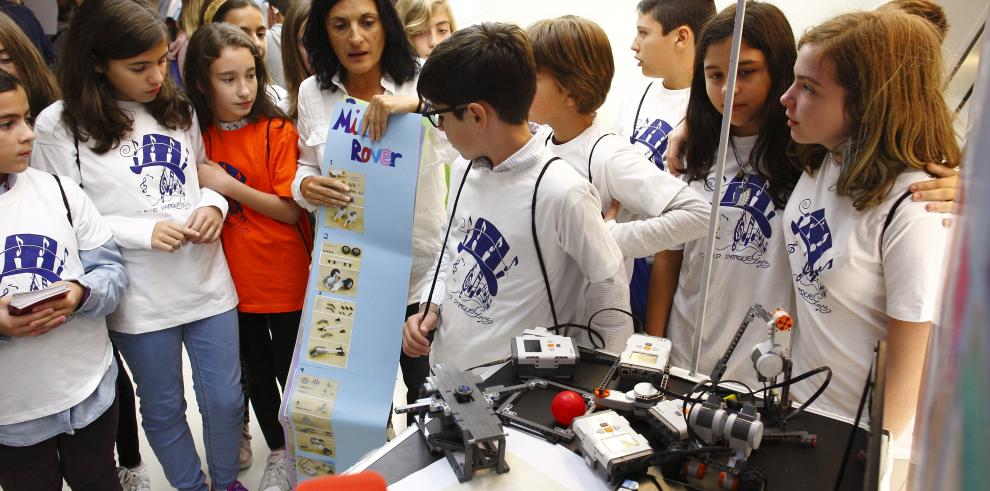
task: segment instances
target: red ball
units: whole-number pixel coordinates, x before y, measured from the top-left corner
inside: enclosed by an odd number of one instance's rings
[[[563,426],[570,426],[574,418],[585,415],[586,409],[586,401],[581,395],[574,391],[566,390],[559,393],[553,398],[551,406],[551,411],[556,421]]]

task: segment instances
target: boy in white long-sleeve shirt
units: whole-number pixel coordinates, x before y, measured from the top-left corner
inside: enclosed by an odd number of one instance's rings
[[[604,31],[592,21],[575,15],[540,21],[529,27],[528,34],[532,42],[537,68],[537,91],[529,113],[531,122],[548,125],[550,133],[542,133],[548,151],[573,165],[576,171],[592,183],[600,195],[601,212],[606,215],[606,225],[626,259],[626,272],[632,275],[632,259],[650,256],[675,245],[702,237],[706,230],[711,206],[697,193],[680,180],[661,170],[616,131],[601,122],[595,115],[608,93],[614,72],[611,47]]]
[[[622,255],[600,216],[600,198],[592,185],[566,162],[545,155],[544,141],[530,132],[526,117],[536,89],[535,64],[529,39],[518,27],[493,22],[463,29],[435,49],[421,72],[418,91],[434,108],[426,112],[463,157],[452,165],[451,190],[457,190],[448,201],[449,235],[442,251],[434,289],[425,290],[421,309],[430,312],[411,316],[404,325],[403,350],[410,356],[430,355],[431,363],[448,363],[464,369],[507,356],[511,338],[528,328],[575,322],[583,315],[608,307],[629,308]],[[631,331],[631,319],[619,316],[595,325],[604,338],[606,350],[620,351]],[[431,343],[426,336],[436,328],[436,339]]]

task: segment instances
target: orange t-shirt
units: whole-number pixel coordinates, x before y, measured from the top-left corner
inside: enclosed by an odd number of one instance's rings
[[[230,199],[230,206],[222,233],[222,244],[239,299],[238,311],[250,313],[278,313],[302,310],[307,284],[312,240],[306,214],[301,210],[300,220],[295,225],[281,222]],[[297,145],[298,133],[291,122],[263,117],[237,130],[221,130],[215,124],[206,128],[203,135],[207,158],[220,164],[231,175],[254,189],[291,200],[291,185],[297,168],[298,152]]]

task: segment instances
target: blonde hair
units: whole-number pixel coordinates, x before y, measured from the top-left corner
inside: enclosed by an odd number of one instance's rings
[[[199,25],[200,15],[202,8],[203,0],[183,0],[177,25],[178,29],[186,34],[190,38]]]
[[[568,95],[575,100],[579,113],[590,114],[597,110],[605,101],[614,75],[614,61],[608,37],[602,28],[593,21],[578,16],[568,15],[557,18],[541,20],[530,26],[527,31],[532,43],[537,69],[549,71]]]
[[[283,70],[288,94],[289,108],[288,114],[294,121],[298,115],[297,100],[298,92],[300,84],[311,75],[306,66],[308,61],[301,58],[298,47],[300,35],[310,15],[311,7],[311,0],[294,0],[284,18],[281,37],[281,47]]]
[[[888,194],[898,176],[907,169],[923,169],[927,163],[947,160],[952,167],[959,162],[960,152],[953,130],[951,116],[943,98],[940,41],[933,25],[918,17],[894,10],[882,9],[878,11],[852,13],[838,16],[809,30],[800,40],[799,47],[812,44],[821,49],[822,57],[833,62],[838,83],[846,90],[845,110],[851,121],[851,139],[845,152],[836,189],[839,195],[850,197],[858,210],[879,204]],[[813,170],[821,166],[826,150],[821,145],[810,145],[802,151],[801,162]]]
[[[445,9],[450,25],[451,32],[456,31],[456,23],[450,6],[446,0],[398,0],[395,5],[398,14],[405,31],[407,37],[411,41],[413,37],[425,31],[429,28],[429,24],[430,18],[440,9]]]

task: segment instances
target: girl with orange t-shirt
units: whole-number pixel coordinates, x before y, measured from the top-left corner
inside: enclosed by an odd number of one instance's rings
[[[280,398],[276,381],[285,386],[298,329],[307,283],[311,240],[305,214],[292,199],[290,188],[297,165],[297,132],[293,125],[265,93],[267,74],[258,50],[238,28],[229,25],[209,24],[199,28],[190,39],[185,72],[188,94],[197,111],[209,163],[199,165],[200,181],[229,198],[230,208],[222,233],[223,246],[239,298],[240,348],[247,375],[248,392],[267,444],[271,451],[260,488],[287,488],[284,433],[277,420]]]

